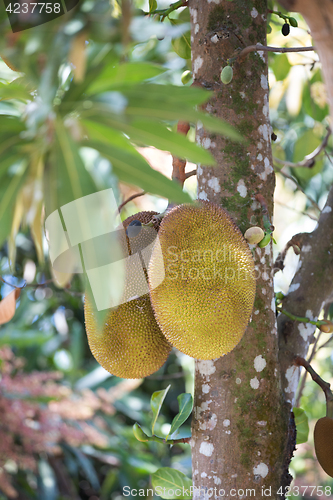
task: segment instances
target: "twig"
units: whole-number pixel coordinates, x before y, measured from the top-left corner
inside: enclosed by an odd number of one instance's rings
[[[280,307],[277,311],[282,314],[283,314],[293,320],[296,321],[303,323],[310,323],[320,329],[321,325],[325,325],[327,324],[325,320],[312,320],[306,317],[302,317],[294,315],[291,313],[281,308]]]
[[[274,264],[274,273],[278,272],[279,270],[283,271],[284,267],[284,263],[286,256],[287,252],[291,246],[292,247],[293,247],[295,254],[298,255],[299,251],[302,247],[304,243],[304,240],[308,238],[308,233],[299,233],[295,235],[294,235],[285,246],[283,250],[279,253]]]
[[[188,1],[186,0],[179,0],[173,4],[172,3],[168,9],[157,9],[153,11],[144,13],[147,15],[154,15],[158,14],[161,15],[161,21],[162,21],[171,13],[179,8],[188,6]]]
[[[327,416],[333,416],[329,414],[333,404],[333,394],[330,388],[330,384],[324,381],[311,366],[310,363],[303,358],[299,356],[295,356],[294,360],[294,364],[298,366],[303,366],[311,376],[314,382],[315,382],[320,386],[323,391],[325,395],[327,408]]]
[[[304,190],[296,180],[296,179],[288,174],[287,174],[281,170],[278,172],[284,177],[294,182],[298,190],[300,190],[307,198],[314,207],[320,212],[322,212],[321,211],[318,205]]]
[[[193,170],[187,173],[185,173],[185,179],[189,179],[188,178],[197,174],[197,170],[195,170],[197,169]]]
[[[118,211],[120,214],[120,212],[125,205],[129,202],[136,198],[146,194],[146,193],[144,190],[143,192],[134,194],[132,195],[123,202],[118,206]]]
[[[300,52],[310,51],[314,51],[317,49],[313,46],[307,47],[277,47],[265,46],[258,44],[254,45],[252,45],[248,46],[241,51],[238,55],[237,58],[239,58],[243,57],[249,53],[251,52],[258,51],[277,52],[277,53]]]
[[[301,167],[312,168],[315,164],[315,159],[326,147],[328,143],[329,138],[332,132],[329,126],[327,129],[327,133],[324,139],[320,145],[311,153],[308,155],[306,155],[302,161],[295,163],[283,160],[277,159],[279,158],[274,158],[274,162],[282,165],[294,168],[297,167]]]
[[[316,217],[306,212],[303,212],[298,210],[294,208],[284,204],[278,201],[274,201],[276,202],[274,203],[282,206],[287,209],[295,212],[301,215],[303,215],[307,216],[311,219],[318,222],[319,219]]]

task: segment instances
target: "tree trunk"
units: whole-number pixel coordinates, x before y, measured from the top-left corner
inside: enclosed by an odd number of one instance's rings
[[[278,495],[290,482],[288,467],[294,446],[295,436],[290,404],[285,402],[281,385],[281,374],[278,359],[278,342],[275,313],[272,250],[270,245],[263,249],[257,248],[254,252],[257,274],[257,293],[251,321],[239,345],[229,354],[215,361],[196,361],[194,415],[192,427],[192,457],[194,498],[221,498],[226,499],[250,497],[284,498]],[[271,153],[266,53],[251,53],[241,60],[235,61],[233,80],[227,86],[221,83],[220,74],[228,59],[234,57],[246,46],[258,43],[266,44],[266,0],[256,0],[227,2],[190,0],[190,8],[192,31],[192,65],[195,84],[212,90],[213,95],[206,107],[206,111],[233,124],[245,138],[243,145],[208,133],[202,128],[197,128],[197,140],[216,157],[217,167],[213,168],[198,166],[198,198],[212,201],[222,205],[232,215],[242,232],[255,224],[263,227],[262,208],[254,196],[259,193],[264,196],[271,217],[274,186],[274,177]]]

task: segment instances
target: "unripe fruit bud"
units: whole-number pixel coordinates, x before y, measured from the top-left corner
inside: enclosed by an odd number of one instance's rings
[[[244,237],[248,242],[250,244],[256,244],[260,242],[264,238],[265,234],[262,228],[255,226],[257,227],[252,227],[246,230]]]
[[[148,437],[144,432],[139,425],[140,424],[135,423],[133,426],[133,432],[136,439],[141,442],[147,442],[149,441]]]
[[[325,333],[333,333],[333,323],[331,321],[327,320],[325,320],[325,324],[320,325],[319,327],[320,331],[324,332]]]
[[[298,27],[298,23],[296,19],[292,17],[289,17],[289,22],[292,27]]]
[[[181,76],[181,81],[183,84],[184,85],[188,83],[191,80],[192,76],[192,72],[189,70],[187,70],[183,72]]]
[[[285,23],[282,27],[282,33],[284,36],[288,36],[290,32],[290,25],[287,23]]]
[[[227,66],[223,68],[221,74],[221,79],[222,83],[227,84],[228,84],[232,81],[233,75],[233,70],[231,66]]]
[[[261,248],[265,247],[270,243],[271,239],[271,234],[269,233],[265,233],[264,237],[258,244],[259,247]]]
[[[333,477],[333,419],[327,416],[322,418],[317,421],[314,430],[314,439],[315,451],[318,461],[322,468],[329,476]]]

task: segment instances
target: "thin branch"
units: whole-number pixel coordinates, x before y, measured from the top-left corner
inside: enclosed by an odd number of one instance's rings
[[[295,235],[294,235],[285,246],[283,250],[279,253],[274,264],[274,273],[278,272],[279,270],[283,271],[284,267],[284,263],[286,256],[287,252],[291,246],[293,248],[296,255],[299,255],[299,252],[303,245],[305,240],[308,238],[308,233],[299,233]]]
[[[281,170],[278,172],[284,177],[294,182],[298,190],[300,190],[307,198],[312,205],[320,212],[322,212],[321,211],[318,205],[304,190],[296,180],[295,178],[288,174],[287,174]]]
[[[144,190],[143,192],[134,194],[128,198],[118,206],[118,210],[119,214],[120,212],[125,205],[129,202],[136,198],[146,194],[146,193]]]
[[[278,312],[285,315],[286,316],[292,320],[295,321],[303,323],[309,323],[315,326],[320,329],[322,325],[326,325],[328,323],[324,320],[311,320],[310,318],[297,316],[281,308],[278,308],[277,311]]]
[[[277,47],[265,46],[258,44],[254,45],[248,46],[246,48],[241,51],[237,57],[238,58],[244,57],[246,55],[251,52],[258,51],[277,52],[277,53],[300,52],[310,51],[314,51],[317,49],[313,46],[307,47]]]
[[[197,169],[193,170],[187,173],[185,173],[185,179],[189,179],[188,178],[197,174],[197,170],[195,170]]]
[[[279,158],[274,158],[274,162],[282,165],[294,168],[297,167],[301,167],[312,168],[315,164],[315,159],[326,147],[328,143],[329,138],[332,132],[329,126],[327,129],[327,133],[324,139],[320,145],[311,153],[308,155],[306,155],[302,161],[295,163],[283,160],[277,159]]]
[[[275,201],[275,204],[277,204],[287,209],[295,212],[301,215],[303,215],[307,216],[311,219],[317,222],[318,222],[319,219],[316,217],[306,212],[303,212],[296,209],[278,201]]]
[[[333,394],[331,390],[330,389],[330,384],[322,379],[318,374],[311,366],[309,362],[303,358],[299,356],[295,356],[294,360],[294,364],[298,366],[303,366],[311,376],[314,382],[315,382],[320,386],[323,391],[325,395],[326,401],[326,403],[332,403],[333,401]]]

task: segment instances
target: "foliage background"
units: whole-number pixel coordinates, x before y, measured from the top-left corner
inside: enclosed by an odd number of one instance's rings
[[[47,203],[61,204],[73,196],[65,176],[76,168],[80,175],[83,194],[111,186],[120,201],[142,188],[151,193],[128,204],[122,212],[123,219],[141,209],[165,209],[167,196],[180,202],[189,199],[149,170],[137,154],[132,143],[150,160],[154,169],[170,176],[171,156],[146,147],[153,146],[182,155],[196,162],[209,163],[208,153],[194,147],[194,123],[200,115],[192,107],[206,98],[201,91],[181,85],[181,72],[191,68],[186,10],[173,12],[163,24],[143,16],[139,9],[155,10],[155,2],[136,2],[132,20],[117,2],[84,0],[71,14],[17,35],[11,34],[2,5],[0,12],[1,33],[0,52],[19,72],[14,72],[0,60],[0,253],[1,299],[26,280],[27,286],[21,294],[14,319],[0,328],[1,367],[0,398],[2,419],[0,425],[0,498],[45,499],[121,499],[123,486],[146,489],[150,484],[150,475],[161,467],[173,467],[191,476],[190,449],[188,445],[167,446],[157,443],[140,443],[133,437],[132,426],[136,420],[146,429],[150,425],[150,394],[171,384],[155,434],[164,435],[178,409],[177,396],[183,392],[193,392],[193,360],[174,350],[161,371],[141,381],[124,381],[105,372],[92,357],[85,337],[81,285],[78,276],[59,276],[56,284],[48,263],[46,242],[40,229],[40,221],[44,214],[40,191],[45,190]],[[318,59],[315,53],[270,54],[270,117],[277,139],[273,146],[273,156],[283,161],[298,162],[320,145],[326,134],[328,107]],[[311,168],[292,168],[277,162],[275,223],[276,255],[296,232],[313,230],[333,179],[332,139]],[[321,471],[315,459],[311,434],[308,443],[299,446],[292,467],[296,485],[333,485],[333,481]],[[286,39],[281,33],[282,19],[271,15],[268,45],[311,45],[311,39],[303,20],[295,14],[299,24]],[[323,395],[312,382],[306,382],[300,403],[309,416],[311,425],[325,413]],[[327,337],[320,335],[314,367],[329,382],[332,374],[332,349]],[[289,250],[286,269],[276,275],[276,290],[286,293],[299,259]],[[177,120],[185,116],[193,123],[189,137],[193,145],[166,136],[176,130]],[[137,84],[148,78],[161,88],[151,87],[139,94]],[[132,66],[127,74],[117,72],[120,63],[141,63],[136,69]],[[55,167],[63,183],[57,187],[49,182]],[[195,178],[191,178],[184,189],[195,199]],[[218,132],[232,133],[225,126],[206,122]],[[146,110],[158,109],[159,129],[154,114]],[[157,8],[168,8],[169,3],[160,1]],[[96,143],[83,144],[86,135]],[[142,184],[143,172],[151,179]],[[65,159],[67,151],[72,153],[71,162]],[[134,110],[129,118],[128,100]],[[60,143],[65,136],[68,142],[63,148]],[[282,10],[274,2],[269,8]],[[95,142],[103,136],[103,147]],[[188,422],[182,433],[190,433]],[[125,141],[123,132],[133,141]],[[144,112],[137,110],[143,102]],[[100,113],[104,105],[108,113]]]

